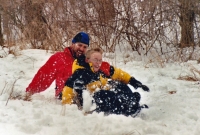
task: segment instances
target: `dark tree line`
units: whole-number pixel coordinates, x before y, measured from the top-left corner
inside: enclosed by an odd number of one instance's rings
[[[32,48],[60,50],[65,46],[69,44],[72,37],[79,31],[85,31],[90,34],[92,41],[91,46],[100,46],[106,51],[114,52],[116,45],[129,45],[132,51],[136,51],[140,54],[148,54],[155,45],[159,45],[159,52],[163,53],[163,49],[162,46],[171,45],[178,48],[182,48],[200,46],[200,34],[199,30],[200,28],[199,24],[200,18],[200,0],[143,0],[145,1],[137,0],[67,0],[8,0],[6,1],[0,0],[0,19],[1,23],[0,32],[0,44],[1,46],[14,44],[20,42],[30,43]]]

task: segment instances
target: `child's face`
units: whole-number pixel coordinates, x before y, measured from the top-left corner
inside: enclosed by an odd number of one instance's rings
[[[101,66],[102,62],[102,54],[98,52],[94,52],[94,54],[93,52],[88,60],[89,63],[92,63],[92,67],[95,73],[96,72],[97,72]]]

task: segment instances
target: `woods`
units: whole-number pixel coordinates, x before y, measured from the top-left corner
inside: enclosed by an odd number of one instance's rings
[[[199,9],[200,5],[200,0],[153,0],[149,1],[145,0],[83,0],[82,1],[76,0],[39,0],[8,0],[6,1],[0,0],[0,18],[1,22],[0,37],[0,45],[10,47],[18,45],[24,46],[20,48],[27,48],[28,43],[30,48],[52,50],[62,50],[65,46],[70,44],[70,39],[79,31],[85,31],[89,33],[92,41],[91,46],[94,47],[100,46],[105,52],[115,52],[115,49],[118,45],[125,48],[130,48],[130,50],[135,51],[140,55],[147,55],[153,51],[154,49],[159,55],[171,52],[183,54],[185,48],[191,48],[190,54],[184,60],[194,59],[192,54],[197,46],[200,46],[200,22],[200,13]],[[175,47],[176,49],[172,51],[171,47]]]

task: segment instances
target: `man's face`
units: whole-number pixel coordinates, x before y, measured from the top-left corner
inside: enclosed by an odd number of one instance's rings
[[[78,57],[82,55],[84,55],[88,48],[88,45],[87,44],[76,42],[78,43],[72,44],[72,48],[77,58]]]

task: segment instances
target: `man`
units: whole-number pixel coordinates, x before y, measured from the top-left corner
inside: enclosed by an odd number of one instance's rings
[[[55,79],[56,86],[55,97],[60,98],[61,98],[61,94],[64,87],[64,85],[66,81],[72,74],[72,66],[74,59],[75,59],[85,54],[85,53],[89,46],[89,36],[88,34],[84,32],[79,32],[72,40],[72,44],[68,47],[65,48],[63,52],[58,52],[51,56],[48,60],[38,71],[29,85],[26,89],[27,95],[32,95],[46,90],[52,83]]]

